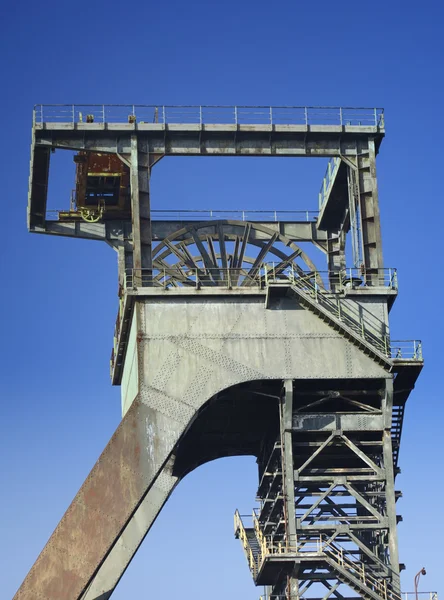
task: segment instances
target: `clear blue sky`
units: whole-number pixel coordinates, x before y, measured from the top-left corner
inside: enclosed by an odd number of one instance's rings
[[[399,527],[401,561],[407,564],[402,588],[412,590],[414,574],[424,565],[429,569],[421,589],[441,590],[444,524],[440,512],[443,492],[442,319],[442,235],[443,46],[444,9],[438,0],[418,2],[291,2],[236,1],[214,2],[63,2],[49,1],[5,3],[1,9],[1,143],[3,230],[1,313],[2,317],[0,454],[1,492],[0,598],[11,598],[120,420],[119,389],[110,387],[108,368],[117,303],[116,259],[112,249],[97,243],[30,235],[25,228],[32,104],[38,103],[263,104],[385,106],[387,135],[378,162],[385,264],[399,268],[400,294],[391,316],[393,338],[423,338],[426,367],[408,404],[400,460],[402,471],[396,486],[405,492],[397,507],[405,520]],[[257,485],[254,459],[225,459],[196,470],[179,486],[117,590],[114,599],[166,597],[199,600],[258,599],[240,547],[231,534],[233,510],[250,511]],[[160,162],[153,174],[153,208],[314,209],[325,162],[257,159],[169,159]],[[72,179],[63,176],[63,163],[50,191],[51,208],[65,206]]]

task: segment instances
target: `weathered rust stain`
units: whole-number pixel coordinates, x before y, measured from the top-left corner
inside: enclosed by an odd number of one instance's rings
[[[140,425],[151,419],[152,410],[136,399],[117,429],[57,527],[15,596],[13,600],[77,600],[89,583],[145,494],[154,474],[147,471],[150,464],[146,430]]]

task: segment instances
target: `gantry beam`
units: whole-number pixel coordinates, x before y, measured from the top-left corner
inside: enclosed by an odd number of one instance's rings
[[[89,223],[79,220],[69,222],[46,220],[42,226],[34,226],[31,230],[32,232],[108,242],[112,245],[118,245],[118,242],[132,237],[132,230],[131,223],[127,221],[109,221],[94,223]],[[313,242],[324,244],[327,240],[327,232],[317,230],[316,222],[298,221],[256,221],[257,224],[277,232],[296,242]],[[176,231],[187,228],[193,225],[200,225],[199,221],[183,220],[153,220],[151,225],[153,241],[161,241]],[[208,229],[202,231],[210,234],[217,226],[217,221],[208,222]],[[259,231],[255,234],[257,239],[267,239],[267,235]],[[234,227],[238,227],[240,222],[233,221],[232,229],[234,234]],[[177,242],[185,239],[185,235],[176,238]],[[226,233],[230,233],[230,227],[225,229]]]
[[[34,124],[36,146],[46,147],[129,154],[131,150],[131,137],[135,135],[146,142],[149,154],[188,156],[274,156],[345,156],[355,154],[356,140],[376,137],[378,146],[384,135],[384,128],[380,126],[319,125],[263,124],[236,125],[232,124],[162,124],[150,123],[138,124],[116,123],[53,123]]]

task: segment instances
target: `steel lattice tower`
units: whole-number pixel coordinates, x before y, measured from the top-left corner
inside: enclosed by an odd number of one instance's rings
[[[397,294],[397,272],[383,265],[375,159],[385,132],[383,110],[282,107],[39,106],[34,111],[28,214],[28,225],[31,232],[105,241],[118,252],[119,307],[111,359],[111,381],[122,389],[122,421],[15,596],[16,600],[107,600],[175,486],[188,472],[211,459],[234,455],[256,455],[259,475],[257,506],[248,524],[235,512],[235,535],[241,539],[255,583],[265,586],[268,598],[400,600],[395,479],[405,403],[423,366],[420,342],[395,342],[390,338],[389,313]],[[269,212],[151,211],[150,176],[155,163],[166,156],[326,157],[330,159],[319,197],[319,212]],[[61,149],[75,150],[76,188],[70,207],[49,216],[46,205],[51,152]],[[301,242],[312,242],[328,260],[324,272],[299,247]],[[352,266],[346,265],[345,243],[351,239]]]

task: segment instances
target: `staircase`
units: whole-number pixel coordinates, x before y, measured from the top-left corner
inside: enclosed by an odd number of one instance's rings
[[[398,406],[393,406],[392,419],[391,433],[393,457],[393,463],[395,470],[398,464],[399,451],[402,429],[402,427],[405,409],[405,404]]]
[[[354,590],[359,596],[368,600],[402,600],[401,596],[386,580],[371,573],[369,567],[360,561],[351,560],[347,550],[329,540],[326,536],[322,536],[312,545],[303,544],[297,548],[286,550],[284,546],[275,547],[267,544],[261,531],[257,530],[258,524],[251,528],[245,528],[238,511],[235,512],[235,537],[241,540],[248,563],[255,581],[264,562],[269,559],[276,561],[287,561],[289,553],[299,561],[309,560],[312,565],[314,560],[319,561],[319,568],[328,568],[339,581]]]
[[[261,557],[261,551],[259,543],[254,529],[252,528],[248,528],[244,531],[246,531],[247,540],[253,556],[254,561],[259,564]]]
[[[321,553],[325,561],[333,570],[337,579],[352,589],[356,591],[359,595],[368,600],[402,600],[400,594],[393,590],[392,586],[384,579],[375,577],[368,572],[368,568],[362,562],[349,560],[346,555],[346,551],[341,547],[336,545],[331,542],[321,540]]]
[[[368,323],[365,319],[357,320],[343,311],[339,298],[331,298],[312,279],[304,277],[294,277],[291,282],[291,290],[297,297],[300,304],[315,314],[365,353],[370,356],[383,366],[390,367],[392,362],[389,357],[390,351],[388,336],[371,331]]]
[[[235,537],[241,541],[243,548],[249,567],[254,579],[257,578],[259,567],[262,561],[262,554],[259,542],[254,528],[245,528],[238,510],[236,510],[234,517],[234,523]]]

